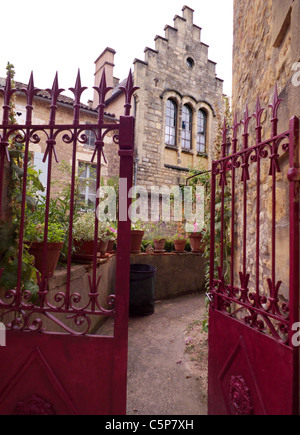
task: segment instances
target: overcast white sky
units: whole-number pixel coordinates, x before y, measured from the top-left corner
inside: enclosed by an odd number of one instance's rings
[[[127,76],[135,58],[144,60],[144,47],[155,48],[154,36],[164,36],[164,28],[166,24],[173,26],[174,15],[182,15],[182,7],[186,5],[194,9],[194,23],[202,28],[202,41],[209,45],[209,59],[217,63],[217,76],[224,80],[224,92],[231,96],[232,42],[233,0],[115,0],[111,1],[95,0],[16,0],[12,2],[1,2],[1,26],[0,77],[5,77],[7,60],[15,65],[16,80],[24,83],[28,82],[31,70],[34,72],[35,86],[44,89],[52,86],[54,75],[58,70],[60,87],[67,89],[74,86],[78,68],[80,68],[83,86],[91,88],[94,84],[94,62],[101,52],[108,46],[116,50],[114,76],[123,79]],[[83,93],[82,102],[86,103],[92,95],[92,90]]]

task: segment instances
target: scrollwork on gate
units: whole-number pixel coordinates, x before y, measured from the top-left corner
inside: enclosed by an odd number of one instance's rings
[[[277,178],[282,175],[281,161],[289,157],[291,162],[295,153],[294,149],[291,145],[293,131],[289,130],[279,134],[277,130],[278,120],[278,110],[281,100],[278,96],[276,87],[272,104],[270,125],[271,135],[267,140],[262,140],[262,115],[264,111],[258,97],[255,114],[250,115],[247,106],[241,123],[234,118],[232,145],[230,152],[226,155],[227,131],[226,121],[224,122],[223,133],[222,157],[212,163],[212,205],[214,206],[217,197],[221,205],[221,234],[229,233],[231,248],[231,269],[226,279],[223,261],[224,249],[224,239],[221,240],[217,248],[214,238],[211,245],[211,265],[215,266],[211,270],[210,291],[212,308],[221,311],[226,315],[237,319],[253,329],[271,336],[280,342],[289,345],[290,319],[291,309],[289,301],[281,293],[282,284],[277,268],[276,245],[277,223],[276,218]],[[270,220],[269,257],[268,270],[262,278],[261,250],[262,228],[261,214],[264,210],[266,200],[262,200],[264,191],[268,193],[271,203],[269,210]],[[230,207],[231,219],[230,230],[225,227],[224,212],[224,201],[226,188],[230,193],[231,203]],[[250,146],[250,122],[255,119],[255,143]],[[218,265],[216,269],[213,259],[218,249],[221,257],[217,259]],[[251,219],[249,215],[249,192],[253,193],[251,200]],[[241,141],[239,147],[238,132],[240,126],[244,127],[240,133]],[[250,255],[253,266],[250,273],[248,265]],[[251,228],[252,242],[251,251],[249,247],[250,241],[249,228]],[[262,169],[267,180],[262,183],[261,179]],[[240,249],[237,253],[237,243],[239,243]],[[240,263],[236,261],[239,254]],[[213,220],[213,229],[215,224]]]
[[[0,173],[3,173],[4,160],[10,161],[9,146],[12,139],[18,144],[23,146],[26,159],[24,163],[24,177],[27,176],[29,165],[29,144],[46,144],[43,160],[48,166],[48,174],[51,174],[52,166],[59,161],[60,153],[59,146],[61,142],[71,147],[74,156],[78,144],[84,145],[88,143],[87,131],[91,132],[95,139],[95,148],[91,161],[97,165],[96,191],[100,188],[101,170],[101,164],[102,158],[107,164],[104,152],[104,142],[107,135],[112,133],[112,141],[118,145],[120,124],[118,121],[108,122],[104,115],[105,103],[105,96],[110,89],[107,85],[104,71],[100,84],[94,88],[99,97],[98,112],[98,120],[93,124],[80,124],[79,116],[81,107],[80,98],[85,89],[81,84],[79,71],[74,88],[70,88],[74,95],[73,108],[73,123],[65,125],[57,123],[56,114],[60,95],[63,91],[58,84],[58,75],[56,74],[52,88],[47,89],[50,101],[49,122],[44,125],[36,125],[32,124],[33,98],[41,91],[35,87],[32,73],[27,87],[20,90],[27,96],[26,121],[24,125],[13,125],[9,123],[10,98],[18,90],[13,88],[10,74],[8,75],[5,88],[0,90],[4,97],[3,116],[3,121],[0,127]],[[102,302],[99,286],[101,278],[98,274],[99,260],[96,252],[93,253],[92,271],[89,277],[89,292],[84,296],[78,292],[72,292],[70,285],[70,273],[67,276],[66,290],[55,293],[49,292],[49,277],[37,272],[36,283],[38,287],[38,294],[33,294],[31,290],[24,289],[21,282],[21,267],[18,272],[18,284],[16,288],[8,289],[2,291],[0,300],[1,318],[7,319],[7,327],[14,330],[40,332],[46,330],[45,321],[50,320],[71,334],[82,335],[89,333],[93,317],[98,316],[114,317],[115,313],[115,294],[109,295],[106,301]],[[130,70],[126,86],[121,88],[125,95],[125,116],[130,117],[131,98],[137,88],[133,86],[132,75]],[[19,237],[19,262],[22,261],[22,250],[24,243],[24,217],[26,189],[23,188],[21,208],[23,215],[20,226]],[[71,195],[70,203],[74,203],[74,189],[76,169],[76,162],[74,157],[72,163]],[[49,214],[51,179],[47,180],[46,210]],[[67,264],[67,270],[70,271],[72,250],[69,246]],[[69,231],[69,245],[72,246],[72,231]],[[73,223],[73,216],[70,210],[70,227]],[[3,179],[0,179],[0,191],[2,191]],[[95,212],[95,226],[99,224]],[[0,210],[2,206],[2,198],[0,194]],[[0,269],[0,277],[4,271]]]

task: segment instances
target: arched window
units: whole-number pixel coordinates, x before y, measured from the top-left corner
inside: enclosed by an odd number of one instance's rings
[[[206,113],[202,110],[198,110],[197,123],[197,152],[200,153],[206,153],[206,137],[207,121],[207,117]]]
[[[188,150],[192,149],[192,111],[190,107],[188,105],[184,105],[182,111],[182,148]]]
[[[165,134],[165,144],[172,146],[176,146],[176,140],[177,118],[177,106],[173,99],[168,99],[166,105],[166,113]]]

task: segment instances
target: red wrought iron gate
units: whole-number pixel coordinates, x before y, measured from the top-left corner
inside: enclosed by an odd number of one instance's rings
[[[119,121],[109,123],[104,115],[105,97],[110,88],[106,86],[105,72],[96,90],[99,96],[98,121],[94,124],[80,124],[81,94],[86,88],[82,87],[79,72],[75,87],[70,89],[74,93],[73,124],[61,125],[55,120],[58,107],[58,98],[61,92],[56,75],[52,89],[47,90],[51,99],[49,123],[45,125],[33,125],[32,118],[34,96],[39,92],[34,86],[32,75],[27,88],[20,90],[27,96],[26,119],[25,125],[13,125],[9,122],[10,100],[16,89],[12,88],[11,79],[8,75],[5,88],[1,91],[4,97],[3,120],[0,130],[0,193],[3,188],[5,166],[10,158],[9,150],[10,140],[13,136],[24,152],[24,160],[17,256],[10,261],[18,261],[17,287],[1,290],[0,309],[0,320],[6,325],[6,347],[0,347],[0,415],[41,414],[117,415],[126,413],[127,356],[130,247],[130,221],[128,217],[119,220],[116,259],[115,292],[109,296],[106,304],[101,303],[99,286],[101,279],[98,272],[98,224],[97,209],[100,197],[96,196],[94,245],[91,272],[89,276],[89,292],[85,295],[71,289],[74,197],[76,170],[76,151],[78,143],[87,144],[87,130],[95,137],[95,148],[92,162],[96,162],[96,191],[98,192],[101,180],[101,160],[104,156],[104,137],[111,132],[114,136],[114,142],[119,145],[120,166],[119,177],[125,180],[127,188],[120,200],[126,201],[132,184],[134,121],[130,114],[131,98],[135,89],[130,71],[126,86],[121,89],[125,95],[125,114]],[[64,143],[71,147],[72,155],[71,193],[69,214],[68,249],[65,291],[50,296],[48,289],[49,277],[44,269],[36,278],[38,287],[37,300],[33,301],[31,291],[24,288],[22,277],[26,203],[26,185],[29,169],[30,145],[41,142],[43,135],[46,139],[46,149],[43,160],[48,162],[44,236],[44,263],[48,256],[47,237],[51,191],[51,173],[59,155],[59,144]],[[109,317],[114,319],[114,330],[112,336],[102,336],[90,335],[91,318]],[[64,332],[52,332],[49,322],[59,326]]]
[[[250,117],[246,107],[244,119],[239,124],[235,118],[233,129],[232,147],[229,154],[227,148],[227,127],[225,121],[223,135],[222,158],[212,163],[211,234],[209,336],[208,411],[210,415],[290,415],[299,413],[299,348],[294,336],[299,320],[299,192],[300,188],[299,141],[299,119],[295,117],[290,121],[289,130],[281,134],[277,133],[279,100],[276,88],[271,110],[271,133],[268,140],[262,139],[262,127],[261,120],[263,112],[258,99],[255,113]],[[253,120],[255,135],[251,145],[250,128]],[[241,126],[242,146],[238,145],[238,130]]]

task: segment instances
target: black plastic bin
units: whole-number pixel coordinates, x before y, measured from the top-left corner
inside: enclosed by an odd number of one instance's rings
[[[153,314],[155,309],[155,289],[156,273],[157,269],[153,266],[145,264],[134,264],[130,266],[130,280],[129,315],[132,316],[145,316]]]

